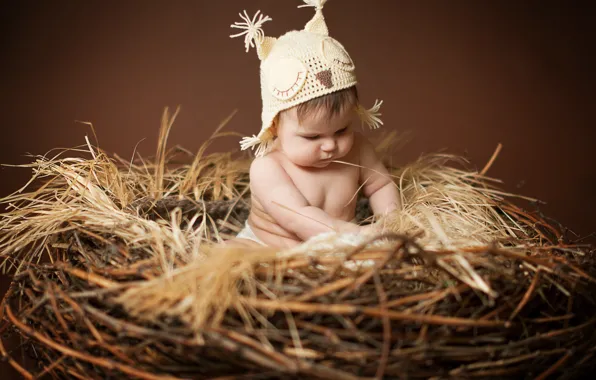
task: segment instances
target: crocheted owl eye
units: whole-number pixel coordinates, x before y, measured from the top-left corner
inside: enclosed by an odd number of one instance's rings
[[[345,71],[352,71],[355,69],[355,65],[341,44],[329,36],[321,41],[321,51],[323,56],[329,64],[330,64]]]
[[[307,79],[307,70],[301,61],[295,58],[289,57],[277,59],[270,67],[268,74],[269,90],[273,96],[281,100],[287,100],[295,96],[300,91]]]

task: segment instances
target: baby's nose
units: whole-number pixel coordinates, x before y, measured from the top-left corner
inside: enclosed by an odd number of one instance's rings
[[[321,146],[321,149],[326,152],[329,152],[335,150],[336,146],[336,143],[334,139],[330,138],[324,140]]]

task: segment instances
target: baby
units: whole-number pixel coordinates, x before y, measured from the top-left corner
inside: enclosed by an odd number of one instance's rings
[[[263,105],[261,132],[256,136],[244,138],[241,143],[242,149],[257,147],[256,157],[250,168],[251,211],[245,226],[232,242],[236,244],[291,247],[321,233],[328,232],[368,233],[372,226],[358,226],[354,221],[357,193],[362,190],[376,216],[400,208],[397,188],[367,138],[354,130],[356,116],[373,128],[377,128],[381,122],[378,116],[379,102],[369,111],[359,104],[353,62],[341,44],[329,36],[322,12],[323,0],[304,0],[307,4],[316,7],[316,13],[303,30],[289,32],[279,38],[265,37],[260,27],[269,18],[257,13],[253,19],[241,14],[245,22],[231,25],[246,30],[234,36],[245,35],[246,48],[256,46],[261,63],[261,81]]]

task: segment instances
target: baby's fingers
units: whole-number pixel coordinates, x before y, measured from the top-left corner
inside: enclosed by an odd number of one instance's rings
[[[369,225],[361,226],[360,229],[360,233],[366,235],[375,235],[380,233],[381,232],[379,228],[375,224],[371,224]]]

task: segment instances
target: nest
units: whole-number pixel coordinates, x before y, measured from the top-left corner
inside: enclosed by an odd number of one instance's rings
[[[185,378],[313,378],[332,379],[391,378],[575,378],[595,367],[592,359],[596,345],[595,260],[589,248],[568,242],[558,225],[537,213],[522,210],[484,174],[461,166],[461,159],[443,155],[425,156],[409,166],[390,169],[400,187],[404,210],[377,221],[385,230],[376,237],[324,234],[291,249],[223,247],[218,243],[239,231],[249,212],[248,158],[225,153],[204,155],[207,144],[195,155],[178,147],[166,150],[166,139],[174,118],[165,112],[157,157],[128,162],[87,144],[79,149],[79,157],[38,157],[30,166],[35,173],[30,183],[2,201],[10,207],[0,221],[0,245],[5,268],[15,275],[2,304],[0,354],[26,378],[40,377],[93,379],[116,378],[166,379]],[[358,201],[358,219],[364,223],[372,219],[365,199]],[[378,147],[382,151],[393,144],[385,142]],[[21,341],[15,347],[11,337]]]

